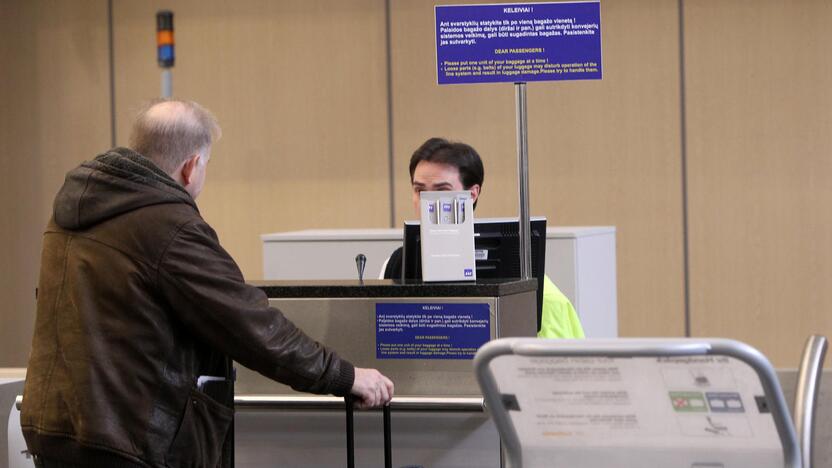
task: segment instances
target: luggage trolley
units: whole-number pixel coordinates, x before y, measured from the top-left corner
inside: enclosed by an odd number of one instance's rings
[[[721,339],[665,339],[551,340],[508,338],[491,341],[479,349],[473,364],[487,406],[500,433],[510,468],[539,467],[600,468],[616,467],[743,468],[798,468],[802,467],[797,438],[778,379],[769,361],[758,350],[737,341]]]

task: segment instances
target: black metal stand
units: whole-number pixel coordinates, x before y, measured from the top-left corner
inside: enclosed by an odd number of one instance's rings
[[[347,435],[346,433],[347,445],[347,468],[354,468],[355,464],[354,459],[354,430],[353,407],[353,399],[351,395],[345,396],[346,422],[346,427]]]

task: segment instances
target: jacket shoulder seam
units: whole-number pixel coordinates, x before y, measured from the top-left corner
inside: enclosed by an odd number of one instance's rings
[[[152,268],[152,262],[148,261],[130,253],[116,246],[91,236],[83,234],[54,230],[53,230],[51,231],[47,231],[43,234],[55,234],[68,236],[70,239],[79,238],[93,242],[118,252],[124,255],[134,261],[141,264],[151,266]]]
[[[163,262],[174,242],[187,225],[195,223],[195,220],[191,219],[188,219],[177,226],[166,245],[159,256],[156,264],[154,268],[155,277],[155,281],[157,289],[160,287],[159,282],[159,271],[161,270],[161,266]]]

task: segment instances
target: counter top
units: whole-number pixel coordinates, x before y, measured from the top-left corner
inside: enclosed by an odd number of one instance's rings
[[[365,280],[363,284],[356,280],[326,280],[270,281],[250,281],[249,283],[263,290],[269,298],[298,298],[321,297],[346,298],[375,297],[381,298],[388,297],[494,297],[511,295],[536,290],[538,281],[531,279],[527,280],[513,279],[486,279],[475,282],[431,283],[416,281],[382,280]]]
[[[337,241],[345,242],[350,241],[394,241],[401,242],[403,238],[403,227],[393,228],[340,229],[314,229],[284,232],[262,234],[261,239],[264,243],[279,242],[304,242]],[[547,228],[547,238],[554,239],[568,239],[581,238],[598,235],[613,234],[617,231],[615,226],[557,226]],[[485,218],[480,220],[508,220],[508,218]]]

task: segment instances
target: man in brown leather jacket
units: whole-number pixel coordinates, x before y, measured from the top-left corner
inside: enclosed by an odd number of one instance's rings
[[[130,146],[109,151],[69,172],[54,202],[54,214],[44,233],[35,330],[24,393],[21,423],[25,439],[39,466],[176,467],[213,467],[229,463],[227,431],[233,418],[231,386],[208,393],[197,389],[198,375],[211,375],[230,379],[228,358],[301,391],[343,396],[352,392],[363,407],[382,405],[392,398],[393,383],[375,370],[356,368],[304,334],[268,303],[262,291],[246,284],[235,262],[220,245],[215,232],[201,217],[194,201],[203,187],[212,142],[220,135],[213,115],[194,102],[162,101],[144,109],[134,125]]]

